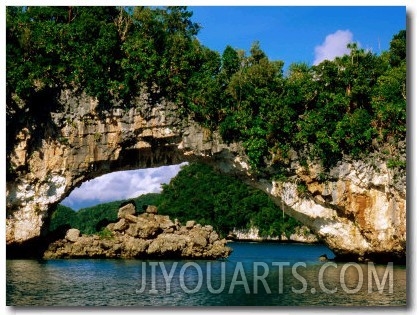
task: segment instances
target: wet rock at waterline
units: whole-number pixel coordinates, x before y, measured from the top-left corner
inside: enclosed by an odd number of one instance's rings
[[[232,249],[226,246],[226,240],[219,238],[218,234],[214,231],[212,226],[202,226],[189,221],[187,226],[182,226],[177,220],[173,221],[167,216],[157,214],[157,208],[153,206],[149,207],[145,213],[136,216],[134,206],[129,204],[119,209],[118,215],[119,222],[111,223],[98,235],[80,235],[80,231],[76,229],[69,229],[65,237],[50,244],[44,255],[45,259],[66,258],[149,258],[154,257],[173,258],[215,259],[228,257]]]

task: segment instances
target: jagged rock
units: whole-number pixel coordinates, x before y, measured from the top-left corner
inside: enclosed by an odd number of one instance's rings
[[[218,234],[214,231],[212,231],[209,236],[209,243],[211,244],[215,242],[215,241],[219,239],[219,238]]]
[[[69,229],[66,234],[65,239],[66,239],[71,242],[76,242],[78,239],[80,235],[80,231],[77,229]]]
[[[185,226],[180,226],[178,230],[174,232],[176,233],[174,234],[183,235],[187,235],[190,229],[189,229]]]
[[[151,221],[144,225],[137,223],[136,228],[137,226],[137,233],[138,237],[146,239],[152,238],[156,236],[161,229],[159,227],[158,223],[155,221]]]
[[[127,221],[126,223],[125,219],[121,219],[121,220],[114,224],[112,230],[117,231],[124,231],[128,226]]]
[[[158,210],[156,206],[150,205],[149,205],[146,210],[146,213],[155,214],[157,214]]]
[[[190,241],[190,238],[186,236],[181,236],[170,234],[161,234],[154,240],[152,242],[148,248],[147,253],[153,256],[168,256],[177,257],[181,256],[184,249]]]
[[[205,247],[207,244],[207,242],[206,238],[200,235],[197,235],[193,237],[192,240],[195,246],[201,247]]]
[[[119,219],[127,217],[125,216],[127,215],[134,215],[136,211],[135,206],[132,204],[130,203],[126,205],[119,209],[118,213],[118,217]]]
[[[108,228],[112,231],[112,235],[107,238],[102,239],[97,235],[80,235],[80,231],[73,229],[68,231],[65,239],[56,241],[50,244],[44,255],[45,259],[58,258],[78,258],[82,257],[97,258],[142,258],[153,257],[174,258],[178,257],[187,258],[203,258],[210,259],[225,258],[231,253],[231,249],[227,247],[225,240],[220,240],[218,235],[211,226],[202,227],[190,220],[190,228],[176,224],[167,216],[146,213],[136,216],[120,211],[125,217],[115,223],[109,224]]]
[[[318,243],[319,241],[316,235],[312,234],[307,235],[295,234],[291,234],[289,238],[290,241],[302,243]]]
[[[214,243],[207,252],[204,253],[204,257],[214,257],[212,256],[219,257],[228,257],[229,253],[230,255],[229,247],[226,246],[226,242],[228,242],[224,239],[220,240],[218,240],[214,242]]]
[[[168,216],[159,216],[160,219],[158,220],[159,226],[162,230],[173,229],[173,230],[178,227],[176,225]]]
[[[213,227],[210,225],[206,225],[205,224],[204,229],[210,233],[213,231]]]
[[[187,221],[186,224],[186,228],[189,229],[193,228],[195,224],[195,221],[193,220],[189,220],[191,221]]]
[[[130,258],[141,257],[147,250],[151,241],[152,240],[148,240],[140,239],[134,237],[128,236],[124,241],[122,244],[122,248],[121,257],[124,258]]]
[[[201,247],[205,247],[207,245],[208,241],[209,233],[204,229],[197,225],[196,224],[192,230],[190,230],[189,235],[190,235],[195,246]]]
[[[115,223],[109,223],[106,227],[107,229],[112,231],[113,230],[114,230]]]
[[[129,214],[125,214],[125,218],[126,220],[131,222],[136,223],[138,219],[135,215]]]

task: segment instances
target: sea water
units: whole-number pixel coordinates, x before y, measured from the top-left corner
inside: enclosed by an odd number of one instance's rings
[[[201,260],[149,260],[83,259],[59,260],[7,260],[6,267],[6,305],[22,306],[164,306],[305,306],[406,306],[406,266],[402,265],[347,262],[320,261],[318,257],[325,254],[330,258],[334,257],[333,253],[323,245],[267,243],[244,243],[228,243],[234,250],[228,259],[215,261]]]

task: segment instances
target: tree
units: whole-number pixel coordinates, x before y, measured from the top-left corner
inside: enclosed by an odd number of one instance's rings
[[[395,142],[405,139],[406,135],[406,102],[407,98],[406,79],[406,31],[401,31],[394,36],[390,44],[390,49],[389,54],[382,57],[382,62],[387,65],[387,70],[378,78],[377,83],[374,88],[372,105],[375,113],[373,123],[379,136],[379,141],[387,142]]]
[[[401,63],[405,62],[406,60],[406,30],[401,30],[398,34],[394,35],[391,42],[390,43],[390,65],[393,67],[397,67],[401,65]]]
[[[200,223],[213,225],[216,230],[225,236],[235,228],[249,228],[253,226],[258,227],[263,235],[277,236],[281,235],[282,231],[292,232],[296,225],[285,227],[281,230],[282,225],[289,221],[288,215],[283,217],[282,213],[274,203],[263,192],[249,188],[239,180],[217,173],[210,166],[194,163],[183,167],[176,177],[171,180],[169,184],[164,184],[159,206],[159,213],[166,214],[183,222],[190,220],[195,220]],[[271,229],[271,225],[276,225],[278,229]]]
[[[75,226],[76,222],[77,213],[72,209],[68,207],[61,205],[57,205],[57,207],[51,216],[51,219],[49,227],[49,232],[53,232],[62,228],[65,227],[69,228],[70,227]]]
[[[228,135],[228,139],[237,139],[242,141],[251,164],[255,169],[259,166],[264,164],[264,158],[268,153],[268,124],[267,120],[271,113],[272,108],[279,102],[280,94],[282,90],[282,72],[283,62],[279,61],[269,61],[265,54],[261,50],[257,42],[251,47],[251,54],[249,57],[243,56],[239,69],[231,78],[226,91],[231,101],[231,106],[227,114],[232,118],[226,118],[222,124],[221,129],[224,136]]]
[[[225,49],[222,55],[222,72],[225,76],[227,81],[230,79],[233,74],[237,72],[240,68],[240,59],[238,54],[236,50],[235,50],[230,46],[228,45]]]

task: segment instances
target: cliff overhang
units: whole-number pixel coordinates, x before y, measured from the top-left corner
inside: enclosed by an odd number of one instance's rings
[[[327,172],[326,180],[321,180],[324,170],[314,161],[302,167],[298,161],[298,153],[291,154],[290,169],[294,175],[280,181],[272,179],[268,176],[253,176],[242,148],[239,143],[225,144],[217,133],[202,127],[189,117],[181,117],[175,104],[166,101],[152,102],[147,97],[139,98],[127,108],[115,106],[107,111],[100,110],[98,101],[85,95],[63,91],[56,101],[60,109],[45,115],[48,120],[36,128],[27,123],[22,123],[8,138],[7,164],[8,168],[6,199],[6,243],[12,249],[35,241],[41,237],[48,223],[52,209],[74,189],[87,180],[109,172],[177,164],[190,161],[202,161],[212,165],[221,171],[239,176],[249,184],[266,192],[288,214],[296,218],[306,225],[342,259],[386,261],[404,261],[406,254],[406,176],[386,166],[385,161],[373,156],[365,160],[344,159]],[[298,188],[304,185],[304,193]]]

